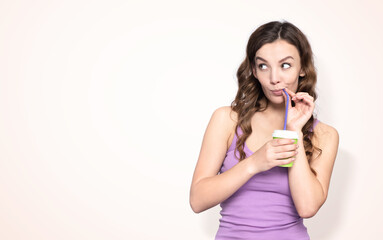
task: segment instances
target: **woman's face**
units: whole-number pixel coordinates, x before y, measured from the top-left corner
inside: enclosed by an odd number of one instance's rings
[[[299,76],[304,76],[304,72],[301,68],[299,52],[295,46],[290,44],[284,40],[278,40],[271,43],[265,44],[256,52],[255,61],[255,66],[253,66],[253,74],[259,81],[262,87],[264,93],[268,100],[276,104],[280,104],[284,102],[283,94],[281,89],[287,88],[294,92],[297,91]],[[281,91],[274,91],[279,90]]]

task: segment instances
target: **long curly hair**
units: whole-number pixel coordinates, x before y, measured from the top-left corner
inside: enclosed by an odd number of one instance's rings
[[[251,35],[247,44],[245,60],[241,63],[237,71],[238,89],[235,99],[231,104],[231,109],[237,113],[238,118],[235,133],[238,137],[237,129],[238,125],[242,129],[243,133],[238,139],[236,145],[236,149],[240,155],[240,161],[246,158],[244,147],[245,142],[252,132],[251,123],[251,119],[254,113],[265,111],[268,105],[268,101],[263,92],[260,82],[254,75],[252,69],[256,65],[254,60],[257,50],[261,48],[264,44],[271,43],[277,40],[282,39],[295,46],[299,53],[301,61],[301,66],[305,74],[303,77],[299,76],[297,92],[308,92],[316,101],[317,95],[315,91],[315,87],[317,80],[317,75],[314,63],[311,47],[305,35],[294,25],[286,21],[280,22],[276,21],[272,21],[257,28]],[[310,163],[315,149],[321,154],[322,150],[313,145],[311,140],[313,135],[314,116],[312,115],[302,129],[303,135],[304,146],[307,157]],[[316,175],[316,173],[311,167],[311,171]],[[296,105],[292,101],[292,106]]]

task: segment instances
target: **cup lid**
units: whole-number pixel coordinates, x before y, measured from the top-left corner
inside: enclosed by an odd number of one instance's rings
[[[286,130],[274,130],[273,134],[272,135],[273,139],[275,137],[281,138],[298,139],[298,133],[294,131]]]

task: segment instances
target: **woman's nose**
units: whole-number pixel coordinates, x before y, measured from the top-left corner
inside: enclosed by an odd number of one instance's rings
[[[276,84],[280,82],[280,77],[278,73],[277,69],[272,69],[274,70],[270,71],[270,81],[272,84]]]

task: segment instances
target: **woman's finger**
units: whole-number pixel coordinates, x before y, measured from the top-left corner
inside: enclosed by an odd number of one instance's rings
[[[309,105],[313,104],[314,101],[312,100],[314,100],[313,97],[309,96],[301,96],[300,99],[301,99],[306,103],[311,104]]]
[[[295,94],[299,95],[309,95],[309,93],[305,92],[299,92]]]
[[[272,143],[271,145],[275,147],[283,145],[295,144],[293,143],[296,142],[290,139],[274,139],[270,142]]]
[[[280,153],[293,151],[297,150],[298,146],[297,144],[291,144],[287,145],[281,146],[275,149],[275,153]]]
[[[311,96],[308,96],[304,97],[305,101],[309,106],[310,108],[314,108],[315,104],[314,105],[314,100]]]
[[[294,151],[284,152],[280,153],[276,153],[275,156],[276,159],[284,159],[292,157],[293,157],[299,152],[296,150]]]
[[[303,97],[300,97],[296,100],[295,101],[298,107],[299,104],[299,108],[304,112],[312,112],[315,106],[315,105],[312,99],[311,99],[307,96]]]
[[[314,98],[310,95],[307,93],[301,93],[297,94],[297,96],[304,97],[309,97],[309,98],[314,100]]]
[[[302,93],[298,95],[297,93],[297,96],[301,98],[298,99],[302,99],[301,100],[309,103],[310,102],[314,102],[314,97],[313,97],[307,93],[302,92]]]
[[[303,100],[303,96],[301,95],[297,95],[293,97],[292,100],[296,102],[298,101],[302,101]]]
[[[287,88],[285,88],[286,92],[292,97],[294,97],[296,94]]]
[[[284,160],[276,160],[276,165],[284,165],[289,163],[295,160],[295,157],[294,157]]]

